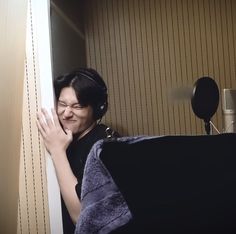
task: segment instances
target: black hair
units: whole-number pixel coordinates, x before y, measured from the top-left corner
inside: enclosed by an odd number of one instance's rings
[[[56,99],[58,101],[60,94],[62,89],[66,87],[72,87],[74,90],[79,103],[82,107],[86,107],[90,105],[93,109],[94,117],[95,120],[101,119],[107,110],[108,104],[107,98],[108,96],[107,91],[107,87],[104,81],[99,73],[95,70],[91,68],[80,68],[71,72],[61,75],[54,79],[54,87]]]

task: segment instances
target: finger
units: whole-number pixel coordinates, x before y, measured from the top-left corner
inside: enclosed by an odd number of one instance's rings
[[[36,124],[39,131],[42,137],[45,138],[46,136],[45,132],[41,124],[37,118],[36,120]]]
[[[46,131],[48,127],[46,121],[45,123],[45,119],[44,114],[40,111],[39,111],[36,116],[37,116],[37,119],[38,125],[40,128],[41,129],[45,132]]]
[[[71,130],[67,129],[65,129],[65,131],[69,139],[72,140],[73,137],[72,132]]]
[[[47,115],[46,117],[45,114],[43,111],[45,111],[45,109],[43,110],[38,112],[37,114],[37,118],[39,122],[39,123],[44,130],[45,132],[49,130],[49,126],[48,122],[50,121],[50,118],[48,114]]]
[[[55,126],[61,126],[59,121],[58,116],[54,108],[52,108],[51,111],[53,119]]]
[[[46,122],[49,127],[53,126],[54,124],[52,119],[48,112],[45,108],[42,108],[42,112],[44,116]]]

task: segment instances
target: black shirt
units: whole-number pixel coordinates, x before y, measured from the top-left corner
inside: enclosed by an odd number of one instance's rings
[[[74,139],[67,149],[67,157],[73,173],[77,177],[78,183],[75,188],[78,196],[80,198],[81,189],[83,174],[84,169],[87,158],[88,155],[94,143],[101,139],[107,138],[111,132],[106,125],[102,124],[97,124],[90,132],[80,139]],[[62,203],[62,208],[63,228],[64,234],[74,234],[75,228],[75,226],[72,221],[65,205],[65,204],[62,197],[61,199]],[[115,131],[114,136],[118,136],[118,132],[117,134]]]

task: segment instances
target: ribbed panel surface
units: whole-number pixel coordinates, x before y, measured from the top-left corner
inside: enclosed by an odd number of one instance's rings
[[[236,88],[235,70],[236,66],[236,50],[235,46],[236,32],[236,1],[230,0],[104,0],[86,0],[85,22],[87,59],[88,65],[97,69],[103,76],[109,86],[109,110],[104,121],[115,127],[124,135],[148,134],[152,135],[173,134],[205,134],[203,122],[194,116],[191,107],[190,97],[184,100],[172,98],[173,90],[187,88],[192,88],[195,81],[202,76],[210,76],[215,79],[221,92],[223,88]],[[222,112],[220,103],[217,113],[212,120],[219,130],[222,130]]]

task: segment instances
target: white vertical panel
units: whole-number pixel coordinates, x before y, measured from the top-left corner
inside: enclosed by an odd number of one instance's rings
[[[40,201],[38,193],[48,194],[47,200],[48,202],[49,217],[50,233],[55,234],[63,233],[61,208],[60,191],[54,167],[50,155],[46,152],[45,148],[41,151],[42,142],[33,143],[31,142],[40,141],[40,138],[36,136],[37,131],[35,123],[36,114],[33,110],[37,111],[41,106],[46,108],[49,112],[54,106],[54,97],[52,81],[51,41],[50,32],[50,13],[49,15],[50,6],[48,0],[28,0],[28,6],[26,53],[26,74],[25,80],[30,88],[24,90],[30,98],[35,96],[41,104],[29,100],[29,104],[28,104],[31,114],[28,118],[28,122],[32,121],[32,125],[30,128],[31,133],[27,133],[27,128],[22,134],[23,141],[28,136],[33,147],[23,144],[24,148],[23,153],[26,159],[24,170],[28,170],[24,180],[28,180],[25,184],[26,195],[28,193],[28,197],[25,208],[22,203],[19,206],[19,213],[22,212],[21,219],[23,226],[17,230],[22,233],[26,231],[30,233],[31,231],[36,232],[46,232],[48,224],[44,213],[44,229],[41,228],[42,224],[40,218],[40,212],[46,212],[45,209],[40,209]],[[44,189],[43,185],[41,188],[37,187],[38,178],[41,173],[42,180],[41,183],[43,184],[43,172],[37,169],[38,165],[43,163],[39,161],[41,152],[45,157],[46,161],[46,185],[47,191],[39,191]],[[28,220],[24,221],[23,210],[20,210],[24,208],[27,210]],[[33,216],[32,211],[30,214],[30,207],[34,206],[37,211]],[[38,152],[34,150],[38,145]],[[34,195],[30,194],[33,190]],[[31,147],[31,150],[25,151]],[[23,229],[27,225],[29,226],[25,229]]]
[[[50,111],[51,108],[54,107],[54,99],[52,83],[51,43],[50,40],[50,16],[49,12],[50,8],[49,1],[45,0],[37,1],[39,0],[32,0],[32,12],[35,17],[35,24],[36,36],[35,40],[37,41],[38,48],[37,52],[38,54],[39,76],[40,81],[41,99],[41,105]],[[46,157],[47,177],[48,193],[49,211],[51,234],[58,234],[62,233],[62,216],[61,212],[60,191],[52,161],[49,155],[45,151]]]

